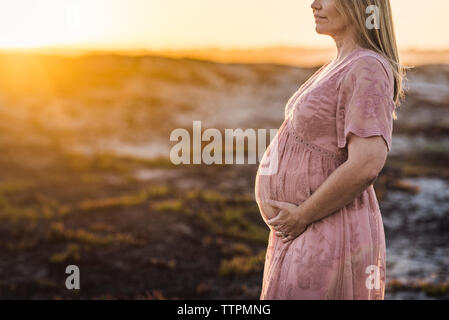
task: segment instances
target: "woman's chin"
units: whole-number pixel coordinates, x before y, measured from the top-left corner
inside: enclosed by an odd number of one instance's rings
[[[328,34],[325,29],[326,28],[323,28],[320,24],[316,24],[316,25],[315,29],[318,34],[324,35],[328,35]]]

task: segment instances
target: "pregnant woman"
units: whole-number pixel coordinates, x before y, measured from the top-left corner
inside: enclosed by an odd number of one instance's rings
[[[331,36],[335,41],[338,53],[336,58],[319,69],[290,99],[285,108],[285,120],[263,157],[257,173],[255,191],[261,215],[271,230],[266,254],[261,299],[384,299],[386,255],[384,230],[380,211],[373,184],[383,167],[392,142],[392,129],[396,106],[402,95],[403,70],[399,61],[389,0],[315,0],[312,5],[318,33]],[[366,13],[370,5],[376,5],[372,22]]]

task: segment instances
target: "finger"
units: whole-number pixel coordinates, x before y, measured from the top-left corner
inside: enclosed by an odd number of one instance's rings
[[[270,224],[270,223],[268,224],[274,228],[274,229],[282,231],[286,231],[286,226],[284,222],[280,220],[277,220]]]
[[[278,232],[283,232],[287,234],[288,232],[286,230],[284,225],[280,224],[281,225],[278,225],[272,228],[276,229],[274,230]]]
[[[286,234],[292,234],[294,231],[292,227],[287,224],[283,223],[281,223],[277,225],[276,228],[280,231],[284,232]]]
[[[284,223],[284,218],[288,216],[288,212],[284,210],[280,210],[277,216],[267,221],[267,223],[273,226],[274,225],[281,224],[279,223]]]
[[[267,221],[268,224],[272,226],[274,226],[279,225],[282,221],[281,222],[282,215],[281,217],[282,210],[277,216]]]
[[[267,201],[268,203],[269,204],[274,207],[280,209],[285,209],[287,207],[286,204],[286,203],[274,200],[271,200],[271,199]]]
[[[283,233],[279,231],[275,233],[276,235],[277,236],[281,238],[283,237]]]
[[[280,201],[270,199],[266,202],[269,204],[280,209],[287,210],[287,211],[298,206],[297,204],[288,202]]]

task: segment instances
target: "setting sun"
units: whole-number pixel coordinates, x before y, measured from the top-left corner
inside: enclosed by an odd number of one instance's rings
[[[2,11],[0,23],[1,31],[0,46],[4,48],[30,48],[47,46],[52,45],[62,45],[80,41],[85,41],[89,36],[89,29],[93,27],[82,23],[83,18],[80,14],[86,7],[87,1],[80,1],[77,3],[64,3],[60,1],[11,1],[7,3],[2,3]]]

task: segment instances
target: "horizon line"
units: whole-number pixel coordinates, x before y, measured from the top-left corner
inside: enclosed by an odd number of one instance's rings
[[[337,50],[332,46],[293,45],[285,44],[272,44],[274,45],[252,46],[220,46],[216,45],[198,46],[174,48],[173,47],[159,48],[141,48],[137,47],[133,48],[108,47],[82,46],[44,46],[24,48],[17,47],[17,48],[0,47],[0,54],[7,53],[41,53],[48,54],[52,51],[57,55],[80,55],[96,53],[122,53],[136,55],[143,55],[146,53],[165,53],[213,51],[222,51],[226,52],[237,51],[256,51],[282,49],[287,50],[310,50],[317,51]],[[436,52],[440,53],[449,52],[449,47],[424,47],[408,46],[397,49],[401,52]]]

